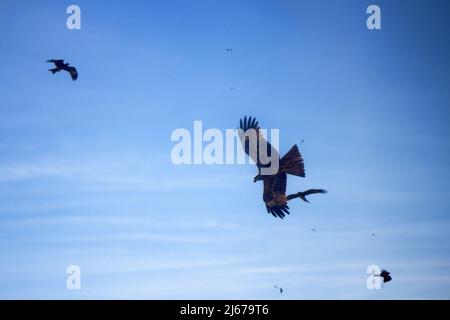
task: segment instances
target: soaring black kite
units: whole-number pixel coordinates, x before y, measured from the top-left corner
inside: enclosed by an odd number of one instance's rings
[[[69,72],[73,81],[74,81],[78,78],[78,74],[76,68],[68,65],[70,64],[68,63],[64,63],[64,60],[50,59],[52,60],[47,60],[47,62],[56,64],[55,65],[55,68],[51,69],[48,70],[52,72],[52,74],[54,74],[62,70]]]
[[[390,272],[389,272],[386,270],[382,270],[379,276],[383,278],[383,282],[386,283],[392,280],[392,277],[390,276]]]
[[[319,193],[326,193],[326,190],[320,189],[311,189],[286,196],[286,192],[287,174],[289,174],[301,177],[305,177],[304,162],[296,144],[280,160],[278,152],[261,134],[259,124],[254,117],[244,117],[240,122],[239,136],[245,152],[256,164],[258,168],[258,175],[254,177],[254,182],[262,180],[264,185],[263,200],[266,205],[267,212],[271,214],[275,217],[284,218],[286,214],[290,214],[287,202],[298,197],[305,202],[309,202],[305,197],[309,195]],[[272,162],[261,161],[260,156],[260,148],[266,144],[266,149],[261,152],[271,159],[279,158],[279,164],[277,172],[271,175],[261,174],[261,169],[270,167]],[[255,141],[256,151],[251,149],[251,145],[250,140]]]

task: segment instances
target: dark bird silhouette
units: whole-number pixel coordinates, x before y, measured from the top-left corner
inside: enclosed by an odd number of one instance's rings
[[[275,285],[274,284],[274,288],[278,290],[279,290],[280,294],[282,294],[284,290],[284,289]]]
[[[382,277],[383,278],[383,282],[386,283],[392,280],[392,277],[390,276],[390,272],[389,272],[386,270],[382,270],[380,274],[376,276]]]
[[[314,228],[310,230],[313,232],[316,232],[316,229]]]
[[[52,72],[52,74],[54,74],[63,70],[69,72],[70,75],[73,81],[75,81],[78,77],[78,73],[75,67],[69,66],[69,63],[64,63],[64,60],[52,59],[51,60],[47,60],[48,63],[54,63],[55,66],[56,67],[48,70]]]
[[[233,50],[233,48],[227,48],[226,51],[228,52],[232,52]]]
[[[258,175],[254,177],[254,182],[262,180],[264,185],[263,198],[267,211],[275,217],[284,218],[286,214],[290,214],[287,202],[297,198],[309,203],[305,196],[318,193],[326,193],[326,190],[320,189],[311,189],[286,196],[287,173],[289,174],[301,177],[305,177],[304,162],[296,144],[280,159],[278,152],[261,134],[259,124],[254,117],[244,117],[240,122],[239,136],[245,152],[256,164],[258,168]],[[266,148],[265,152],[269,159],[279,158],[279,164],[277,172],[271,175],[261,174],[261,168],[271,168],[271,162],[265,164],[261,161],[259,149],[266,143]],[[257,147],[252,149],[250,141]]]
[[[372,233],[372,236],[375,236],[375,233]]]

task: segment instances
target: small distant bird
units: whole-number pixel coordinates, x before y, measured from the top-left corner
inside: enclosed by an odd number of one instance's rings
[[[230,90],[234,90],[234,87],[229,87]]]
[[[316,232],[316,229],[314,228],[310,230],[313,232]]]
[[[228,52],[232,52],[233,50],[233,48],[227,48],[226,51]]]
[[[326,193],[325,189],[310,189],[302,192],[286,195],[287,179],[288,174],[300,177],[305,177],[304,162],[297,145],[294,145],[281,159],[278,152],[263,136],[258,123],[255,118],[245,116],[243,120],[240,120],[240,124],[239,137],[245,153],[256,163],[258,170],[258,174],[254,178],[254,182],[263,181],[263,200],[266,206],[267,212],[275,217],[284,218],[286,214],[290,214],[289,210],[288,201],[298,198],[308,203],[306,196],[313,194]],[[279,165],[276,173],[269,175],[262,175],[260,170],[271,166],[271,162],[263,163],[262,159],[259,153],[262,147],[264,155],[271,159],[279,159]],[[251,139],[256,145],[256,150],[251,150]]]
[[[275,285],[274,284],[274,288],[278,290],[279,290],[280,294],[282,294],[284,290],[284,289]]]
[[[69,66],[69,63],[64,63],[64,60],[54,59],[50,59],[52,60],[47,60],[48,63],[54,63],[55,67],[55,68],[48,70],[51,71],[53,75],[54,74],[57,72],[59,72],[62,70],[69,72],[70,75],[73,81],[75,81],[78,77],[78,73],[75,67]]]
[[[304,139],[302,139],[300,143],[303,143],[304,141]]]
[[[373,236],[375,236],[375,233],[370,234]]]
[[[392,280],[392,277],[390,276],[390,272],[389,272],[386,270],[382,270],[380,274],[375,276],[383,277],[381,278],[383,278],[383,282],[386,283]]]

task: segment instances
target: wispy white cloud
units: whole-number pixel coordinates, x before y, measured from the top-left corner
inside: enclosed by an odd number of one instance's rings
[[[62,216],[51,216],[16,218],[8,220],[3,220],[0,227],[4,228],[43,227],[49,227],[85,225],[119,226],[122,227],[136,227],[136,226],[153,229],[170,229],[174,230],[181,229],[193,230],[198,229],[225,229],[229,230],[237,228],[237,225],[229,222],[220,221],[215,219],[187,220],[165,221],[156,220],[151,217],[141,218],[131,214],[124,214],[124,216],[91,215],[91,216],[82,215]]]
[[[150,166],[143,165],[144,160],[139,164],[132,162],[123,161],[115,162],[99,160],[94,162],[85,163],[81,160],[77,163],[56,162],[52,163],[17,164],[0,166],[0,183],[5,183],[15,181],[21,181],[54,178],[84,184],[89,184],[93,187],[99,187],[107,189],[122,188],[137,188],[143,190],[177,189],[192,188],[234,188],[237,183],[244,181],[248,177],[236,176],[232,177],[228,176],[227,179],[212,179],[208,177],[191,176],[182,178],[166,176],[163,177]]]

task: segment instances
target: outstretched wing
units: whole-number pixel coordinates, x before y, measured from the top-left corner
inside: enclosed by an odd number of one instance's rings
[[[64,60],[58,59],[48,59],[50,60],[45,61],[49,63],[53,63],[56,65],[54,66],[61,67],[64,65]]]
[[[264,152],[268,158],[275,157],[279,157],[278,152],[263,136],[260,130],[259,124],[256,118],[249,117],[249,119],[245,115],[244,119],[240,119],[240,124],[239,137],[245,152],[255,163],[259,168],[264,167],[270,167],[270,160],[268,163],[264,163],[268,161],[262,161],[260,155],[260,150],[265,143],[266,149],[262,151]]]
[[[279,173],[273,176],[268,176],[263,179],[264,185],[264,190],[263,199],[266,205],[267,212],[272,214],[275,217],[280,217],[282,220],[286,214],[290,214],[289,209],[287,205],[286,192],[286,187],[287,177],[286,173]]]
[[[78,77],[78,73],[75,67],[67,67],[66,69],[70,74],[73,81],[75,81]]]

